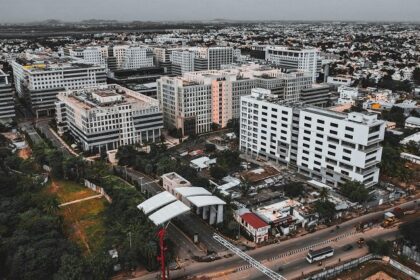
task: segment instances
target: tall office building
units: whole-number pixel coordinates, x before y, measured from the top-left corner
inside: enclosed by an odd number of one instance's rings
[[[164,122],[167,127],[181,129],[184,135],[204,133],[210,131],[212,124],[216,124],[220,127],[225,127],[230,120],[239,120],[240,102],[241,96],[250,94],[252,89],[258,87],[270,89],[281,98],[292,101],[299,100],[300,90],[311,86],[312,82],[311,76],[307,73],[300,72],[288,73],[283,73],[279,70],[257,65],[246,65],[238,67],[231,66],[221,70],[211,70],[185,73],[182,77],[162,77],[157,82],[157,93],[164,115]]]
[[[139,143],[152,142],[159,140],[163,126],[162,114],[157,100],[146,96],[118,85],[106,85],[76,90],[72,90],[60,92],[56,104],[56,119],[60,134],[68,130],[81,145],[84,151],[93,151],[115,149],[122,145],[126,145]]]
[[[108,47],[106,46],[91,46],[84,48],[80,47],[72,48],[66,47],[68,48],[64,48],[64,54],[67,56],[73,57],[77,58],[82,59],[86,62],[97,65],[105,66],[106,68],[107,64],[108,52]]]
[[[172,72],[175,74],[180,75],[185,73],[194,71],[213,70],[217,70],[221,69],[221,66],[224,65],[232,64],[234,59],[234,51],[232,47],[189,47],[191,48],[170,49],[170,59],[172,63]]]
[[[321,69],[320,51],[315,48],[292,48],[280,46],[267,46],[266,49],[265,60],[283,69],[294,71],[299,70],[303,71],[310,72],[312,76],[313,82],[315,82]]]
[[[0,121],[3,122],[7,122],[14,118],[15,116],[15,108],[13,92],[10,79],[8,75],[6,75],[1,69],[0,71]]]
[[[240,139],[240,151],[254,157],[261,157],[278,162],[287,164],[298,169],[301,173],[324,183],[335,187],[349,180],[359,181],[368,186],[376,184],[379,178],[379,165],[382,153],[382,148],[380,144],[384,138],[385,122],[377,119],[377,115],[352,112],[348,114],[344,114],[296,103],[289,103],[282,100],[265,89],[254,89],[251,95],[241,97]]]
[[[56,57],[49,54],[31,54],[27,53],[22,56],[17,58],[12,64],[16,90],[18,95],[25,98],[36,116],[51,115],[55,108],[55,103],[58,92],[65,90],[78,89],[101,84],[106,84],[106,76],[105,67],[88,63],[80,59],[66,57],[62,58]]]
[[[64,54],[76,58],[82,59],[89,63],[105,66],[110,70],[129,69],[136,69],[154,67],[154,57],[153,50],[147,46],[127,45],[116,45],[114,46],[90,46],[86,47],[74,46],[69,46],[64,49]]]

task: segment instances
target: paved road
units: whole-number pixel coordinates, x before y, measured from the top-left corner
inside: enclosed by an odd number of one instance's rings
[[[368,250],[367,246],[360,248],[357,247],[356,242],[361,236],[367,240],[374,238],[377,239],[394,240],[397,234],[397,230],[396,228],[384,230],[380,228],[375,228],[375,229],[349,237],[331,245],[335,249],[334,256],[322,262],[323,267],[333,266],[340,262],[345,262],[368,254]],[[265,265],[275,271],[279,271],[281,267],[281,275],[288,279],[293,279],[302,275],[302,273],[307,274],[323,268],[318,266],[318,262],[311,264],[306,261],[307,250],[290,257],[288,257],[270,262],[264,262]],[[254,268],[250,268],[245,270],[230,274],[223,278],[225,280],[249,279],[262,280],[267,278]],[[345,248],[349,245],[353,245],[353,249],[349,250]]]
[[[225,248],[215,240],[213,239],[213,235],[214,231],[212,227],[203,222],[201,218],[192,213],[188,213],[181,216],[177,218],[177,223],[181,224],[182,229],[186,231],[189,236],[193,236],[196,232],[198,235],[199,241],[203,243],[206,247],[208,251],[212,251],[218,253],[226,252],[226,248]],[[153,195],[163,191],[162,187],[153,179],[140,172],[133,170],[129,168],[119,167],[123,172],[127,172],[127,176],[135,180],[140,184],[141,183],[143,189],[147,190],[147,192]]]
[[[60,150],[64,153],[68,155],[71,155],[69,151],[67,149],[62,143],[50,130],[49,124],[50,118],[41,118],[36,121],[36,126],[52,143],[56,148]]]
[[[374,219],[378,219],[382,218],[384,213],[393,209],[395,207],[378,212],[369,214],[353,219],[342,224],[339,229],[331,232],[331,228],[324,229],[308,235],[298,238],[291,239],[280,243],[263,247],[246,252],[251,256],[259,261],[267,261],[271,259],[275,259],[289,252],[294,252],[298,253],[302,252],[312,245],[322,243],[326,246],[330,244],[325,242],[333,239],[343,237],[343,240],[352,236],[351,232],[354,232],[355,226],[362,222],[366,222]],[[243,260],[236,256],[216,261],[209,263],[196,263],[189,266],[182,270],[172,272],[172,278],[196,275],[202,275],[208,273],[214,273],[218,271],[223,271],[229,269],[234,269],[248,265]],[[417,205],[417,202],[413,201],[399,205],[403,210],[411,209]],[[137,279],[155,279],[157,274],[150,274],[150,275],[139,278]]]

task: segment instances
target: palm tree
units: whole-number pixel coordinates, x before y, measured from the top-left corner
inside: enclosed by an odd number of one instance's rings
[[[245,179],[241,181],[240,190],[243,196],[245,197],[249,194],[251,190],[251,186],[250,182],[246,179]]]
[[[325,201],[328,200],[329,196],[329,189],[324,187],[324,189],[323,187],[320,191],[320,197],[321,201]]]

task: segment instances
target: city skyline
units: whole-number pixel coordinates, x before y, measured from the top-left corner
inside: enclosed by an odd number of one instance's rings
[[[418,21],[418,14],[420,10],[420,2],[413,0],[407,0],[403,6],[396,1],[384,0],[355,1],[333,0],[316,0],[282,1],[267,0],[261,5],[254,0],[233,0],[229,1],[213,0],[196,1],[188,0],[173,1],[165,0],[154,1],[150,0],[135,1],[131,0],[125,0],[123,4],[119,2],[92,0],[85,1],[75,0],[67,3],[65,10],[59,1],[46,0],[34,1],[20,0],[16,1],[8,0],[2,0],[2,7],[9,7],[0,11],[1,23],[21,23],[51,19],[56,19],[64,21],[78,21],[90,19],[96,19],[126,21],[138,20],[143,21],[203,21],[216,19],[233,20],[281,20],[288,21],[292,20],[311,21]]]

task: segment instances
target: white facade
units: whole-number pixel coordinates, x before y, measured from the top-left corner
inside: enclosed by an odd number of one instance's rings
[[[157,100],[138,93],[117,85],[107,85],[103,86],[93,87],[80,90],[60,92],[56,104],[56,118],[58,126],[60,132],[69,131],[81,145],[84,150],[112,150],[117,148],[122,145],[127,145],[139,143],[152,142],[159,139],[163,125],[162,114]]]
[[[182,129],[184,134],[202,133],[210,131],[213,123],[225,128],[230,120],[239,119],[240,97],[251,93],[251,89],[259,87],[269,89],[278,94],[285,100],[295,101],[299,100],[301,89],[310,87],[312,83],[311,76],[306,72],[282,73],[279,69],[263,68],[255,65],[219,70],[212,70],[186,73],[181,77],[162,77],[157,82],[158,98],[164,113],[164,122],[167,127]]]
[[[327,84],[333,85],[336,86],[347,86],[347,87],[351,86],[352,80],[352,78],[351,77],[339,76],[329,76],[327,79]]]
[[[5,74],[1,69],[0,72],[0,121],[8,121],[15,117],[15,111],[13,91],[11,86],[11,82],[9,76]]]
[[[80,58],[87,62],[92,64],[106,66],[107,64],[108,51],[108,47],[104,46],[105,47],[97,46],[91,46],[93,47],[80,48],[70,49],[68,54],[72,57]]]
[[[251,96],[245,96],[241,98],[241,125],[240,148],[242,152],[257,157],[263,157],[275,161],[284,163],[297,168],[301,173],[332,186],[336,186],[348,180],[355,180],[371,186],[378,182],[379,170],[378,165],[381,159],[382,149],[380,142],[384,139],[385,122],[378,120],[376,115],[368,115],[360,113],[343,114],[327,110],[282,102],[272,95],[268,95],[263,92],[254,91]]]
[[[266,46],[266,60],[271,63],[275,64],[284,69],[293,70],[299,70],[309,72],[312,76],[313,82],[316,82],[316,80],[320,71],[320,63],[318,62],[320,58],[320,51],[315,48],[296,49],[280,46]]]
[[[344,86],[340,86],[338,89],[339,96],[338,103],[339,105],[350,104],[354,105],[359,95],[358,88]]]
[[[106,84],[106,74],[104,66],[91,64],[79,59],[73,58],[59,58],[48,55],[33,55],[27,54],[26,57],[20,58],[12,62],[16,91],[19,96],[27,98],[33,111],[38,115],[44,113],[49,114],[55,107],[54,103],[57,99],[56,97],[59,91],[68,90],[74,90],[104,84]]]

